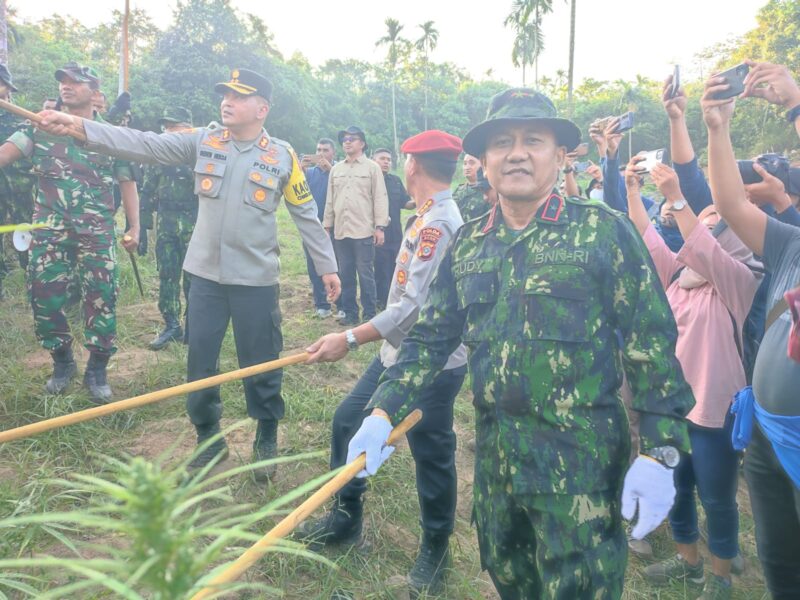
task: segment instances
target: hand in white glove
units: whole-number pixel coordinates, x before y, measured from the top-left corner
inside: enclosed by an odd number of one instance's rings
[[[375,474],[380,467],[395,450],[395,446],[385,446],[393,427],[387,418],[377,415],[372,415],[365,418],[361,426],[350,441],[348,448],[347,463],[353,462],[361,453],[366,453],[366,463],[365,470],[360,471],[357,476],[362,478]]]
[[[638,504],[638,520],[631,534],[633,538],[639,540],[658,527],[667,516],[673,504],[676,493],[674,482],[674,470],[666,467],[655,460],[644,456],[638,456],[630,467],[625,477],[623,490],[621,511],[624,518],[629,521],[634,517]]]

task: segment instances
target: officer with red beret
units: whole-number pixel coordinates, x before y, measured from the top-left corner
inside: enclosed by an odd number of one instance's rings
[[[345,465],[349,441],[365,418],[372,419],[365,410],[384,371],[395,363],[399,347],[416,320],[438,267],[452,239],[464,222],[451,194],[450,187],[462,147],[460,137],[432,129],[405,140],[400,150],[406,155],[405,176],[408,193],[416,202],[417,212],[409,221],[397,258],[386,309],[367,322],[353,329],[324,336],[308,348],[311,362],[340,360],[349,351],[369,342],[383,340],[380,351],[351,392],[337,408],[332,425],[331,468]],[[435,593],[440,589],[449,559],[449,538],[453,530],[456,501],[455,434],[453,430],[453,403],[466,374],[466,349],[462,345],[451,354],[444,371],[418,397],[426,408],[422,421],[407,435],[416,464],[417,487],[421,511],[423,537],[416,561],[408,577],[410,591]],[[366,486],[364,479],[356,479],[339,492],[331,511],[320,519],[301,526],[300,537],[324,544],[354,544],[360,540],[362,529],[362,497]],[[387,418],[378,417],[386,427],[392,428]]]

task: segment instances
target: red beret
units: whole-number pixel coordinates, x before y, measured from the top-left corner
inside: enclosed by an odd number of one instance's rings
[[[453,160],[457,160],[462,151],[462,142],[460,138],[454,135],[438,130],[428,130],[409,138],[402,144],[401,151],[405,154],[431,154],[433,153],[442,155]]]

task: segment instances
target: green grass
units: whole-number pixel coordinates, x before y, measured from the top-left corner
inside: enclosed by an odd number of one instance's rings
[[[184,413],[184,398],[175,398],[145,408],[45,433],[28,439],[0,445],[0,518],[86,508],[86,495],[68,493],[50,481],[77,473],[101,475],[106,467],[97,454],[120,457],[127,453],[152,459],[177,442],[170,464],[177,464],[193,449],[194,433]],[[309,600],[328,598],[333,590],[346,589],[359,599],[400,598],[386,581],[409,570],[415,557],[420,531],[413,462],[406,448],[399,450],[375,478],[370,478],[366,504],[366,547],[343,554],[325,552],[337,569],[299,556],[270,554],[248,573],[249,579],[284,590],[284,598]],[[22,272],[17,268],[6,281],[6,299],[0,303],[0,420],[4,429],[90,407],[78,380],[62,397],[47,396],[42,390],[50,371],[49,357],[35,342]],[[152,254],[138,259],[147,297],[141,300],[126,256],[120,252],[119,350],[110,363],[109,378],[117,400],[184,382],[187,349],[177,344],[155,354],[146,345],[162,325],[156,308],[158,279]],[[284,394],[288,412],[280,428],[281,454],[289,455],[322,450],[327,457],[332,413],[377,351],[377,345],[354,352],[340,363],[290,367],[284,370]],[[455,599],[497,598],[486,575],[481,573],[475,533],[470,524],[472,467],[473,457],[466,441],[473,438],[471,395],[463,389],[456,402],[456,428],[458,435],[459,502],[452,545],[453,565],[444,597]],[[282,255],[281,297],[285,353],[300,351],[324,333],[340,329],[333,320],[316,321],[299,236],[285,210],[281,210],[279,220]],[[262,506],[327,470],[327,458],[311,458],[279,467],[279,479],[270,487],[259,486],[246,474],[230,481],[232,500]],[[0,559],[47,554],[70,554],[41,524],[32,526],[0,530]],[[749,568],[743,577],[734,578],[736,600],[767,598],[755,551],[752,520],[746,494],[742,492],[741,544]],[[640,575],[645,563],[632,556],[628,568],[625,599],[695,599],[700,591],[676,586],[657,589],[648,585]],[[222,386],[225,426],[247,417],[240,382]],[[228,436],[232,452],[228,467],[249,460],[254,426],[250,424]],[[231,333],[222,344],[221,369],[227,371],[238,368]],[[675,552],[664,527],[653,536],[657,559]],[[78,311],[72,310],[71,324],[79,347],[82,337]],[[86,593],[79,598],[108,598],[108,592]],[[239,598],[266,597],[239,592]],[[81,373],[86,356],[78,360]],[[0,586],[12,598],[19,597]]]

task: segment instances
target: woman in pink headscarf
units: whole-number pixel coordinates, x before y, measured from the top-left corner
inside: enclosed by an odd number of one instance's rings
[[[729,408],[735,393],[746,385],[742,356],[742,328],[760,281],[763,270],[748,248],[720,219],[713,204],[696,216],[683,197],[676,174],[669,166],[657,164],[650,175],[665,198],[665,209],[674,218],[685,242],[679,253],[672,252],[650,222],[641,200],[637,157],[633,157],[626,170],[629,216],[645,241],[674,314],[678,330],[676,353],[697,403],[688,416],[692,453],[682,456],[675,473],[676,501],[669,516],[678,556],[646,567],[645,576],[652,581],[665,583],[671,580],[705,583],[702,599],[731,598],[730,562],[738,553],[738,511],[736,500],[739,458],[731,443],[732,419]],[[699,536],[695,489],[707,515],[709,549],[712,555],[712,575],[706,580],[697,545]]]

